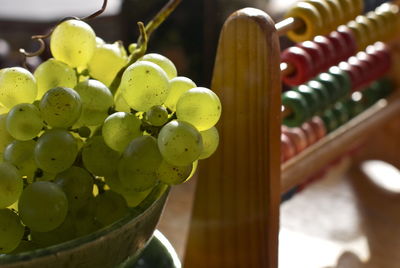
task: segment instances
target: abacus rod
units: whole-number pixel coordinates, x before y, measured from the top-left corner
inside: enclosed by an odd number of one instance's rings
[[[289,17],[275,24],[275,27],[279,36],[285,35],[288,32],[292,30],[295,30],[305,26],[303,20],[297,18],[291,17]]]

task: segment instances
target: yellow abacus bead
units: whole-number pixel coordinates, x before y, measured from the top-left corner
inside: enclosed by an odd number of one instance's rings
[[[329,5],[333,16],[335,19],[335,21],[333,29],[335,29],[340,25],[345,23],[345,19],[343,15],[343,11],[338,1],[336,0],[326,0],[326,1]]]
[[[330,32],[334,29],[332,26],[334,23],[334,18],[329,6],[326,2],[325,0],[308,0],[307,2],[311,4],[318,12],[320,15],[322,19],[322,30],[320,34],[324,35]]]
[[[352,31],[355,37],[358,51],[363,50],[363,49],[368,41],[366,39],[367,34],[366,32],[366,28],[361,24],[360,24],[353,20],[354,21],[350,21],[347,25]]]
[[[346,23],[349,21],[353,20],[355,17],[353,16],[354,12],[354,8],[353,4],[351,0],[337,0],[340,6],[341,6],[341,10],[343,11],[344,15],[344,19],[345,19],[344,23]]]
[[[363,13],[364,7],[364,0],[353,0],[352,3],[353,1],[354,11],[353,18],[354,18],[359,15]]]
[[[370,23],[374,24],[374,29],[376,36],[376,40],[374,41],[383,41],[384,32],[385,26],[386,28],[385,21],[381,16],[380,16],[375,13],[376,12],[370,11],[372,12],[368,12],[365,16],[370,22]]]
[[[378,38],[378,30],[380,29],[375,28],[375,24],[364,16],[357,16],[355,20],[355,21],[363,26],[366,30],[366,34],[364,46],[362,50],[364,50],[367,45],[375,43]]]
[[[395,32],[396,28],[394,23],[397,19],[398,14],[394,13],[394,12],[390,7],[385,4],[380,7],[376,10],[376,12],[385,22],[385,27],[383,30],[382,35],[383,41],[386,41],[392,38],[393,33]]]
[[[314,6],[309,3],[305,2],[297,2],[295,6],[289,10],[285,17],[287,18],[290,17],[296,18],[301,20],[304,22],[304,26],[299,29],[289,31],[287,35],[292,41],[296,42],[300,42],[312,39],[314,36],[319,35],[322,31],[322,19],[318,11]]]

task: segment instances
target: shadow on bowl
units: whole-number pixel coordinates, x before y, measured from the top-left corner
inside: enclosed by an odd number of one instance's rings
[[[167,199],[169,191],[169,187],[162,185],[155,188],[149,195],[137,208],[131,209],[127,216],[109,226],[99,230],[89,235],[49,247],[12,255],[0,255],[0,267],[5,268],[90,268],[95,267],[108,268],[115,267],[123,262],[128,258],[139,254],[152,236]]]

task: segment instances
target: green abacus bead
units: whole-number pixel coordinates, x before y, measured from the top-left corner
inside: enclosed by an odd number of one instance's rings
[[[371,86],[374,86],[379,88],[379,92],[381,93],[381,98],[387,97],[395,88],[395,86],[391,80],[386,78],[382,78],[374,82]]]
[[[341,95],[341,91],[340,84],[336,77],[331,74],[324,72],[326,73],[322,73],[315,78],[314,80],[318,81],[324,85],[327,89],[328,93],[329,93],[330,101],[329,103],[332,104],[336,102],[340,97]]]
[[[340,85],[340,97],[338,98],[343,98],[349,95],[351,91],[352,86],[350,77],[348,73],[337,66],[332,66],[334,67],[329,68],[328,73],[334,76],[339,83]]]
[[[307,106],[307,103],[304,97],[300,93],[293,90],[289,90],[282,94],[282,105],[290,109],[292,112],[290,115],[283,118],[283,124],[290,127],[294,127],[299,126],[304,123],[307,119],[311,117],[311,115]]]
[[[303,96],[306,101],[308,109],[309,109],[311,115],[315,115],[318,112],[319,108],[320,99],[318,93],[313,90],[313,89],[306,85],[301,85],[295,90],[298,92]]]
[[[327,89],[323,84],[318,81],[314,80],[312,80],[307,83],[307,84],[318,96],[319,101],[318,106],[318,110],[319,112],[323,112],[330,104],[330,99],[329,94]]]
[[[327,133],[331,132],[336,129],[339,125],[339,123],[335,115],[332,111],[333,110],[329,109],[325,111],[321,117],[322,121],[323,120]]]
[[[350,98],[343,102],[344,107],[345,105],[346,107],[349,112],[349,117],[352,118],[363,112],[365,109],[365,107],[362,101],[362,99],[358,100],[355,100],[351,98]]]
[[[340,126],[346,123],[350,118],[350,113],[346,107],[346,106],[339,102],[337,103],[336,103],[332,109],[332,112],[336,118],[338,122],[339,126]]]

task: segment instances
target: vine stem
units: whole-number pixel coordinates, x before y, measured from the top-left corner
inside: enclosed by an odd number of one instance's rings
[[[114,95],[117,90],[121,81],[122,75],[127,68],[129,66],[135,62],[146,53],[148,40],[153,32],[158,28],[160,24],[164,22],[167,17],[174,11],[179,4],[180,4],[181,0],[169,0],[168,2],[155,16],[144,28],[144,31],[142,28],[143,23],[138,21],[139,31],[140,29],[140,34],[137,41],[137,46],[129,58],[128,62],[117,74],[110,86],[110,90]]]
[[[103,0],[103,3],[101,8],[92,14],[88,16],[82,18],[74,17],[68,17],[64,18],[57,22],[57,24],[52,27],[49,31],[49,32],[43,35],[35,35],[31,37],[32,40],[36,40],[38,41],[40,46],[38,50],[33,52],[28,52],[24,49],[20,47],[19,51],[23,56],[23,61],[22,63],[23,67],[27,68],[27,66],[26,61],[27,57],[32,57],[41,55],[44,51],[46,47],[46,44],[44,40],[45,39],[49,37],[57,26],[61,23],[65,21],[73,19],[77,20],[86,21],[90,20],[102,14],[105,10],[107,6],[108,2],[108,0]]]

